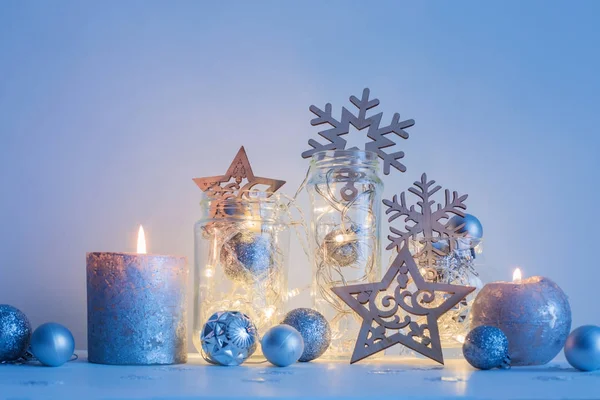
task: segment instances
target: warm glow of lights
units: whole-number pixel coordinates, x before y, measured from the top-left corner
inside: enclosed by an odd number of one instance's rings
[[[293,289],[288,292],[288,299],[297,296],[300,292],[301,291],[297,288]]]
[[[465,340],[465,336],[463,335],[457,335],[456,337],[456,341],[462,344],[464,344]]]
[[[140,254],[146,254],[146,243],[145,234],[142,226],[141,224],[138,231],[137,248],[137,253]]]
[[[214,276],[214,267],[213,269],[212,265],[207,265],[207,267],[204,273],[207,278],[210,278]]]
[[[341,243],[344,242],[344,235],[340,234],[339,234],[335,236],[335,240],[337,243]]]
[[[269,306],[264,310],[265,316],[268,320],[269,319],[271,318],[275,311],[275,307],[273,306]]]
[[[513,282],[516,283],[520,283],[522,279],[522,273],[520,269],[521,268],[516,268],[513,273]]]

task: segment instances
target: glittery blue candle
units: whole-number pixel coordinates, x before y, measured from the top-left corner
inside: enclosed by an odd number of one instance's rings
[[[537,365],[546,364],[556,356],[564,346],[571,327],[571,311],[567,297],[557,284],[547,278],[537,276],[526,279],[519,279],[514,282],[495,282],[485,285],[476,298],[471,309],[471,328],[483,325],[494,326],[502,330],[508,339],[510,357],[512,366]]]
[[[121,365],[141,365],[186,363],[187,359],[186,330],[186,290],[188,274],[187,261],[185,257],[140,254],[96,252],[87,254],[88,355],[88,360],[93,363]]]

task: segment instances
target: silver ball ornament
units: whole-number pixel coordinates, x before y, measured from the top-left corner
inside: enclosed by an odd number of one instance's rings
[[[490,326],[478,326],[469,332],[466,337],[463,346],[463,354],[465,358],[473,367],[484,370],[495,368],[510,368],[510,362],[508,340],[506,336],[500,329]]]
[[[294,328],[288,325],[282,324],[273,327],[266,332],[261,341],[262,352],[269,362],[279,367],[285,367],[297,362],[304,350],[304,342],[301,334]]]
[[[565,356],[570,365],[579,370],[584,371],[592,371],[600,369],[600,327],[591,325],[585,325],[574,330],[568,337],[565,344],[564,351]]]
[[[259,340],[257,328],[247,315],[236,311],[221,311],[213,314],[204,325],[201,332],[201,343],[203,352],[208,362],[219,365],[230,366],[236,366],[242,363],[255,352]]]
[[[220,259],[224,269],[225,275],[232,280],[247,283],[251,283],[266,278],[272,271],[274,267],[273,253],[274,249],[272,244],[268,238],[258,233],[248,232],[239,232],[224,243],[221,249]]]
[[[448,223],[448,227],[452,228],[456,228],[464,224],[457,232],[460,233],[466,233],[467,238],[476,239],[481,239],[483,236],[483,228],[481,222],[474,216],[470,214],[466,214],[462,217],[456,215],[450,219]],[[473,240],[472,244],[477,246],[478,240]]]
[[[46,366],[55,367],[61,366],[68,361],[73,355],[75,348],[75,342],[72,334],[69,329],[58,323],[45,323],[37,328],[34,332],[31,338],[31,351],[37,360]]]
[[[0,306],[0,362],[4,362],[17,360],[25,354],[30,343],[31,331],[31,326],[29,321],[25,314],[13,306],[2,304]]]
[[[285,317],[282,323],[289,325],[296,329],[302,336],[304,343],[304,350],[299,360],[301,362],[307,362],[315,359],[321,356],[328,348],[331,342],[331,330],[329,324],[323,315],[314,310],[306,308],[299,308],[289,312]]]
[[[358,245],[358,238],[356,230],[352,229],[343,230],[338,229],[328,233],[325,237],[323,243],[323,249],[324,257],[327,263],[342,267],[346,267],[355,263],[359,256]]]

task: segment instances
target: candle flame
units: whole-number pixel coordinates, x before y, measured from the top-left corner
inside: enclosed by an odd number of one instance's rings
[[[516,283],[520,283],[522,279],[522,273],[520,269],[521,268],[516,268],[513,273],[513,282]]]
[[[138,231],[137,248],[137,253],[140,254],[146,254],[146,245],[145,234],[142,226],[141,224]]]

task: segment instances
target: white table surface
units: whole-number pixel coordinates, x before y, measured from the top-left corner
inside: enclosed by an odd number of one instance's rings
[[[445,367],[427,360],[385,358],[360,362],[354,365],[338,362],[323,362],[299,363],[286,368],[276,368],[267,363],[229,367],[208,366],[197,354],[191,354],[188,364],[169,366],[106,366],[87,363],[85,352],[78,352],[79,359],[56,369],[37,365],[0,365],[0,398],[8,400],[43,399],[143,399],[246,398],[272,397],[277,398],[311,398],[432,399],[457,397],[475,399],[600,399],[600,371],[584,373],[576,371],[563,362],[554,362],[542,367],[521,367],[508,370],[476,371],[463,360],[447,360]]]

